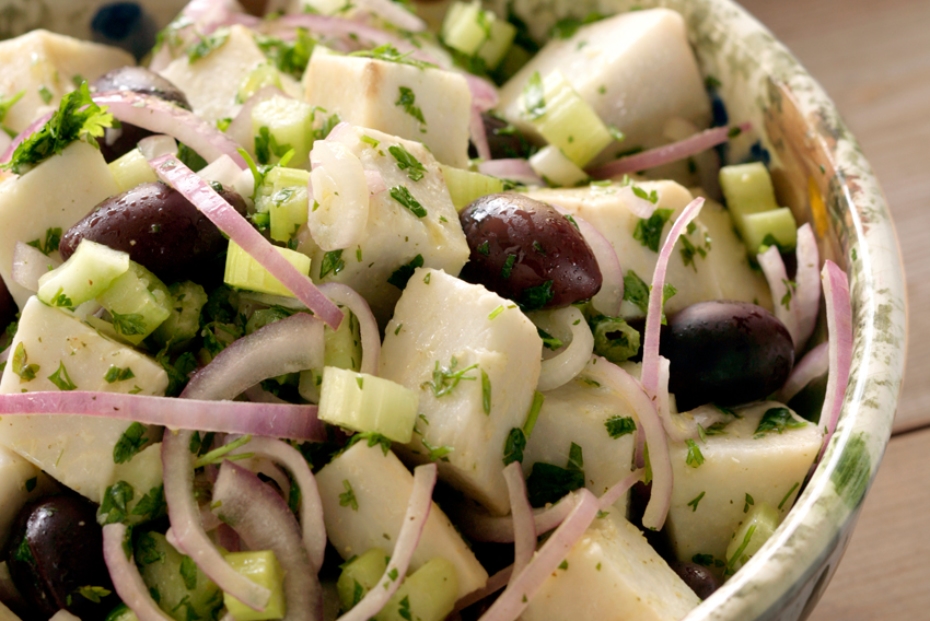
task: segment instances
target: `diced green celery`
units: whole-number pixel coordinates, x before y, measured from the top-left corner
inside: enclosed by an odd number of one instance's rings
[[[274,96],[257,104],[252,111],[252,128],[255,139],[255,152],[257,161],[262,164],[276,164],[287,151],[293,150],[294,154],[289,162],[289,166],[302,167],[308,163],[313,134],[313,109],[310,105],[295,99],[279,96]]]
[[[225,555],[225,560],[239,573],[271,591],[271,597],[264,611],[255,611],[228,594],[224,592],[223,597],[227,610],[236,621],[260,621],[283,618],[286,612],[286,607],[283,584],[284,576],[283,570],[272,551],[271,550],[232,553]]]
[[[157,177],[146,159],[138,149],[133,149],[107,165],[120,191],[125,192],[143,183],[158,181]]]
[[[360,369],[362,351],[360,340],[360,327],[356,316],[345,307],[340,308],[346,314],[346,318],[335,332],[328,326],[324,326],[324,340],[325,344],[324,365],[355,371]],[[311,369],[300,373],[299,394],[312,403],[319,403],[322,383],[323,369]]]
[[[489,11],[484,11],[489,17],[489,35],[478,51],[477,56],[482,59],[489,70],[493,70],[497,68],[505,57],[513,42],[517,31],[515,27],[507,21],[499,20]]]
[[[548,145],[529,158],[529,162],[534,171],[548,183],[555,186],[572,187],[587,181],[588,175],[570,160],[554,145]]]
[[[293,297],[292,293],[277,279],[233,241],[230,240],[227,253],[224,282],[232,287],[265,293]],[[274,248],[302,274],[308,275],[310,270],[310,258],[298,252],[283,248]]]
[[[277,68],[270,64],[266,63],[258,66],[249,73],[243,80],[238,91],[237,98],[240,103],[246,102],[253,95],[262,88],[268,86],[273,86],[279,89],[282,89],[281,75]]]
[[[465,3],[457,2],[450,7],[443,22],[441,36],[446,45],[469,56],[474,55],[490,35],[487,27],[488,21],[478,2]]]
[[[130,261],[130,269],[111,283],[110,287],[95,299],[111,314],[114,330],[120,339],[136,346],[158,328],[171,314],[171,295],[167,287],[150,271],[137,263]]]
[[[779,512],[766,502],[758,502],[750,511],[741,525],[736,531],[726,551],[726,566],[725,571],[727,575],[732,574],[745,564],[762,546],[772,535],[779,524]]]
[[[200,330],[200,314],[209,299],[202,285],[189,281],[179,283],[173,283],[169,288],[169,307],[170,315],[155,331],[152,336],[159,345],[163,347],[170,344],[172,350],[181,349],[193,339]]]
[[[725,166],[720,169],[719,176],[720,185],[731,214],[745,215],[778,209],[771,177],[766,167],[761,163],[750,163],[748,164]]]
[[[456,571],[451,562],[441,557],[434,557],[406,578],[403,583],[385,606],[375,617],[376,621],[407,621],[412,618],[421,621],[442,621],[452,612],[457,598],[458,582]]]
[[[783,252],[793,250],[797,242],[797,224],[791,210],[786,207],[763,212],[736,216],[737,227],[747,248],[752,253],[764,251],[764,247],[775,245]]]
[[[537,130],[550,144],[561,149],[565,156],[579,167],[583,167],[601,152],[613,139],[608,129],[588,103],[580,97],[571,85],[557,69],[543,79],[545,109],[544,113],[531,121]]]
[[[156,532],[145,532],[136,538],[134,549],[134,557],[143,580],[161,609],[169,616],[177,621],[188,621],[192,619],[213,619],[223,604],[222,592],[196,565],[190,558],[183,555],[168,543],[164,535]]]
[[[310,175],[309,171],[278,166],[272,169],[266,176],[256,198],[256,207],[258,211],[269,213],[271,238],[276,241],[289,242],[298,228],[308,221],[308,184]]]
[[[130,262],[128,253],[114,250],[104,245],[84,239],[69,259],[56,269],[43,275],[39,280],[38,298],[46,304],[59,307],[74,308],[100,295],[120,276],[129,270]]]
[[[337,590],[342,609],[348,612],[369,591],[376,586],[386,570],[388,562],[388,554],[380,548],[371,548],[363,554],[352,559],[343,565],[341,573],[337,581]]]
[[[477,198],[503,191],[503,180],[483,174],[441,164],[442,173],[454,205],[457,211],[460,211]]]
[[[377,433],[397,442],[406,443],[411,441],[418,408],[418,394],[412,390],[389,380],[345,369],[327,366],[324,370],[318,414],[319,418],[331,424],[357,431]]]

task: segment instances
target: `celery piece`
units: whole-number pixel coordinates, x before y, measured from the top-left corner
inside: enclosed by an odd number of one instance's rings
[[[43,275],[39,280],[38,298],[48,305],[72,309],[100,295],[120,276],[129,270],[130,262],[128,253],[111,249],[104,245],[84,239],[69,259],[56,269]]]
[[[114,281],[108,289],[97,297],[97,301],[111,314],[114,331],[120,339],[133,345],[137,345],[162,324],[171,314],[171,296],[166,286],[150,271],[137,263],[130,261],[130,269]]]
[[[411,441],[418,408],[418,393],[390,380],[335,367],[324,367],[318,416],[322,421],[356,431],[377,433],[397,442],[406,443]]]
[[[777,245],[781,252],[793,250],[797,242],[797,224],[791,210],[786,207],[764,212],[736,216],[737,226],[747,248],[751,253],[762,252],[766,246]]]
[[[288,151],[293,150],[293,155],[288,164],[296,168],[306,166],[309,161],[309,152],[312,147],[313,131],[312,123],[314,115],[312,106],[298,100],[280,96],[274,96],[257,104],[252,111],[252,128],[255,139],[255,155],[259,164],[277,164]]]
[[[222,591],[202,572],[190,558],[183,555],[168,543],[164,535],[156,532],[145,532],[135,538],[134,557],[143,580],[161,609],[169,616],[177,621],[187,621],[191,619],[213,619],[223,604]]]
[[[246,76],[241,83],[237,94],[237,98],[240,103],[244,103],[258,91],[264,87],[271,86],[282,89],[281,74],[274,65],[267,63],[259,65]]]
[[[276,241],[289,242],[299,228],[308,221],[308,184],[310,176],[309,171],[278,166],[272,169],[265,177],[256,198],[256,207],[258,211],[269,213],[271,238]]]
[[[544,113],[531,121],[537,130],[550,144],[559,148],[570,161],[582,168],[614,140],[608,129],[593,109],[574,89],[564,76],[557,70],[547,75],[543,81],[545,108]]]
[[[489,32],[487,39],[479,49],[477,55],[483,61],[489,70],[493,70],[497,68],[506,56],[513,43],[517,31],[515,27],[508,22],[498,19],[489,11],[484,12],[490,15]]]
[[[727,205],[732,214],[745,215],[778,209],[771,177],[765,166],[760,163],[750,163],[748,164],[725,166],[720,169],[719,178],[721,189],[726,199]]]
[[[503,183],[500,179],[479,173],[440,164],[442,173],[454,205],[457,211],[460,211],[477,198],[503,191]]]
[[[224,279],[225,283],[233,287],[264,293],[293,297],[293,295],[285,286],[239,246],[230,239],[227,255]],[[310,270],[310,258],[300,253],[280,247],[274,248],[302,274],[308,275]]]
[[[385,606],[375,617],[376,621],[407,621],[412,618],[421,621],[443,621],[452,611],[455,605],[458,588],[458,581],[455,569],[451,562],[441,557],[434,557],[406,578],[403,583]]]
[[[736,531],[726,551],[726,564],[725,573],[729,575],[735,572],[747,562],[762,546],[771,536],[779,524],[779,514],[777,510],[765,502],[755,503],[743,522]]]
[[[225,560],[239,573],[271,591],[271,597],[264,611],[255,611],[228,594],[224,592],[223,597],[227,610],[236,621],[260,621],[283,618],[286,612],[286,607],[283,584],[284,572],[273,552],[269,550],[232,553],[225,555]]]
[[[159,181],[157,177],[146,159],[138,149],[133,149],[107,165],[120,191],[124,192],[136,187],[142,183]]]
[[[555,145],[548,145],[529,158],[530,165],[537,174],[553,186],[571,187],[587,181],[587,174],[570,160]]]
[[[156,342],[163,347],[169,345],[172,350],[182,349],[200,332],[200,319],[201,311],[208,301],[208,297],[203,287],[196,283],[189,281],[174,283],[169,287],[170,298],[169,303],[170,316],[151,334]]]
[[[386,552],[379,548],[371,548],[363,554],[352,559],[343,565],[341,573],[337,581],[337,590],[342,609],[348,612],[369,591],[376,586],[387,568],[388,556]]]
[[[324,365],[355,371],[360,369],[362,351],[361,349],[359,325],[357,318],[348,309],[341,307],[342,312],[346,313],[346,319],[340,325],[338,330],[334,331],[328,326],[324,326]],[[319,403],[320,397],[320,388],[322,384],[323,369],[311,369],[300,373],[299,394],[304,398],[313,403]]]
[[[489,33],[485,26],[488,18],[483,17],[486,12],[482,10],[478,2],[465,3],[456,1],[447,12],[442,26],[441,35],[445,44],[452,48],[470,56],[476,53],[488,37]]]

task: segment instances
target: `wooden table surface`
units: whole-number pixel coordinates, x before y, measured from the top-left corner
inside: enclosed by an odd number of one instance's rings
[[[775,33],[795,54],[831,96],[868,157],[886,194],[896,225],[907,275],[910,318],[907,369],[892,439],[841,565],[810,619],[816,621],[930,620],[930,391],[930,206],[930,0],[741,0],[744,6]]]

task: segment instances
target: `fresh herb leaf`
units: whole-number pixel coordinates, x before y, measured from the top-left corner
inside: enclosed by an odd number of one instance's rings
[[[687,506],[692,507],[692,512],[696,512],[698,505],[705,495],[706,492],[702,491],[699,495],[687,503]]]
[[[339,502],[340,506],[347,507],[354,511],[358,512],[358,503],[351,484],[346,478],[343,482],[344,489],[347,490],[343,493],[339,494]]]
[[[219,464],[223,459],[230,460],[242,459],[252,457],[252,455],[245,453],[234,455],[229,454],[250,442],[252,438],[251,434],[247,434],[217,448],[209,451],[195,460],[193,465],[195,469],[214,464]]]
[[[88,600],[94,603],[99,604],[103,598],[108,597],[112,592],[104,587],[94,586],[82,586],[75,590],[75,594],[79,595]]]
[[[755,504],[752,496],[748,493],[746,493],[745,496],[744,506],[743,513],[748,513],[750,506],[753,506]]]
[[[487,373],[482,368],[481,372],[482,392],[482,400],[483,410],[486,415],[490,415],[491,409],[491,399],[492,395],[491,388],[491,382]]]
[[[113,451],[113,459],[114,463],[119,464],[125,463],[131,460],[146,445],[147,441],[145,435],[147,430],[145,426],[138,422],[133,422],[126,430],[114,446]]]
[[[27,245],[34,247],[47,256],[52,252],[59,250],[60,242],[62,234],[62,229],[58,227],[46,229],[44,243],[38,239],[27,242]]]
[[[516,261],[517,256],[513,254],[509,254],[506,259],[501,269],[501,277],[508,280],[511,276],[513,267]]]
[[[361,50],[352,52],[347,56],[354,57],[360,57],[408,65],[419,69],[436,68],[435,64],[419,60],[412,57],[413,52],[401,53],[392,44],[385,44],[370,50]]]
[[[536,508],[544,506],[548,503],[556,503],[567,494],[584,486],[585,477],[583,471],[564,468],[543,462],[535,462],[527,481],[527,491],[530,504]]]
[[[104,377],[105,381],[110,384],[135,378],[134,373],[130,367],[120,368],[114,365],[111,365]]]
[[[559,339],[550,335],[550,334],[538,327],[537,328],[538,334],[542,340],[545,348],[552,350],[557,350],[563,347],[564,343]]]
[[[120,481],[108,487],[105,491],[98,510],[98,521],[104,525],[114,523],[127,522],[128,518],[128,505],[132,500],[134,496],[134,491],[131,485],[124,481]]]
[[[265,55],[281,72],[289,75],[298,80],[302,78],[317,41],[311,36],[305,28],[297,28],[295,41],[287,41],[273,37],[260,36],[256,37],[256,43]]]
[[[552,289],[553,285],[553,280],[548,280],[540,285],[532,287],[525,288],[521,294],[520,304],[521,308],[526,311],[539,309],[544,307],[552,298],[554,294]]]
[[[187,590],[192,591],[197,588],[198,569],[197,566],[190,557],[184,556],[182,559],[179,570],[182,579]]]
[[[582,19],[571,17],[562,18],[553,25],[549,33],[549,38],[554,39],[570,39],[582,26],[602,20],[607,16],[598,12],[591,12]]]
[[[335,275],[342,271],[345,267],[345,262],[342,258],[343,249],[333,250],[325,253],[321,262],[320,275],[320,279],[324,278],[331,273],[331,274]]]
[[[387,282],[401,290],[404,290],[409,280],[413,275],[416,269],[424,265],[424,259],[422,255],[418,254],[408,263],[396,269],[389,278]]]
[[[259,128],[259,133],[254,138],[254,143],[256,158],[259,164],[266,165],[271,163],[272,155],[281,161],[292,148],[290,144],[279,144],[275,136],[266,125]]]
[[[395,145],[388,148],[388,150],[395,159],[399,170],[407,170],[407,177],[413,181],[419,181],[424,177],[426,170],[422,163],[409,153],[403,145]]]
[[[150,521],[161,517],[167,514],[167,508],[164,496],[164,488],[162,484],[151,489],[148,493],[143,496],[132,510],[131,515],[142,517],[143,521]]]
[[[385,457],[389,452],[391,448],[391,440],[380,434],[372,432],[365,432],[363,433],[359,433],[352,436],[346,446],[346,449],[363,440],[367,442],[368,447],[380,446]]]
[[[631,189],[634,195],[641,199],[648,201],[654,205],[658,203],[658,195],[656,190],[652,190],[652,191],[648,193],[640,187],[635,185],[631,185]],[[669,210],[663,210],[666,211],[671,211]],[[667,216],[666,219],[667,222]]]
[[[401,617],[407,621],[412,621],[412,616],[410,608],[409,596],[406,596],[400,601],[399,606],[398,613]]]
[[[584,464],[582,447],[572,441],[570,445],[569,457],[567,465],[567,469],[572,471],[583,472]]]
[[[164,562],[166,559],[166,554],[159,546],[158,542],[150,532],[144,532],[138,536],[135,548],[135,556],[137,561],[144,565]]]
[[[649,298],[649,286],[632,270],[628,270],[624,276],[624,300],[632,303],[639,308],[643,314],[648,314]]]
[[[539,118],[546,113],[546,108],[545,93],[542,79],[540,73],[537,71],[531,75],[523,89],[524,116],[529,120],[534,120]]]
[[[37,372],[41,369],[40,365],[34,364],[28,364],[28,358],[24,343],[21,340],[14,351],[12,359],[12,371],[20,377],[20,383],[24,383],[35,379]]]
[[[114,329],[117,334],[125,336],[129,336],[142,335],[146,333],[146,324],[144,316],[136,313],[122,314],[112,311],[110,313]]]
[[[427,216],[427,211],[413,196],[405,186],[396,186],[390,189],[390,193],[391,197],[407,209],[418,218],[422,218]]]
[[[631,434],[637,430],[636,424],[632,417],[613,416],[605,421],[605,426],[610,437],[615,439],[627,435]]]
[[[428,459],[431,461],[442,461],[449,462],[448,455],[453,452],[454,448],[449,446],[433,446],[428,443],[425,438],[421,438],[421,442],[428,452]]]
[[[703,464],[705,460],[703,455],[700,449],[694,440],[686,439],[685,442],[688,448],[686,459],[686,464],[692,468],[697,468]]]
[[[671,209],[656,209],[650,218],[646,219],[639,219],[633,233],[634,239],[638,241],[645,247],[655,252],[659,252],[659,245],[663,229],[673,212]],[[634,193],[638,188],[634,187]],[[644,193],[640,188],[640,192]]]
[[[518,462],[522,463],[524,456],[523,452],[526,447],[526,437],[523,430],[519,428],[512,428],[509,433],[505,443],[503,455],[503,461],[504,465],[508,465],[513,462]]]
[[[187,55],[189,63],[193,63],[207,56],[224,45],[227,41],[229,37],[229,30],[225,28],[219,28],[211,35],[204,37],[200,37],[197,42],[191,45],[187,51]]]
[[[781,407],[767,410],[760,421],[754,434],[754,438],[758,439],[771,432],[783,433],[785,430],[804,427],[807,423],[803,421],[795,419],[787,408]]]
[[[434,397],[439,398],[451,393],[458,385],[462,381],[474,381],[478,377],[465,374],[478,368],[477,362],[463,369],[457,370],[458,362],[457,358],[453,356],[448,367],[444,368],[440,366],[440,362],[436,361],[432,376],[432,381],[424,383],[422,387],[428,387],[432,390]]]
[[[426,122],[421,109],[416,104],[416,97],[414,92],[408,87],[400,86],[398,98],[395,102],[395,106],[402,107],[407,114],[417,120],[421,125],[421,132],[426,130],[422,127]]]
[[[71,379],[65,366],[61,360],[58,369],[51,375],[48,378],[60,391],[72,391],[78,389]]]

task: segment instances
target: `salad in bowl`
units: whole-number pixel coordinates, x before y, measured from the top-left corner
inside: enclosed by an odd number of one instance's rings
[[[664,8],[527,19],[524,9],[467,4],[423,5],[423,16],[389,0],[296,0],[250,13],[231,0],[193,0],[163,32],[141,64],[123,50],[38,30],[1,43],[4,149],[0,187],[0,322],[5,326],[0,387],[0,617],[133,620],[396,619],[680,619],[739,581],[809,485],[837,427],[854,357],[849,278],[837,263],[820,211],[806,217],[785,198],[756,118],[736,118],[720,98],[725,86],[700,70],[682,13]]]

